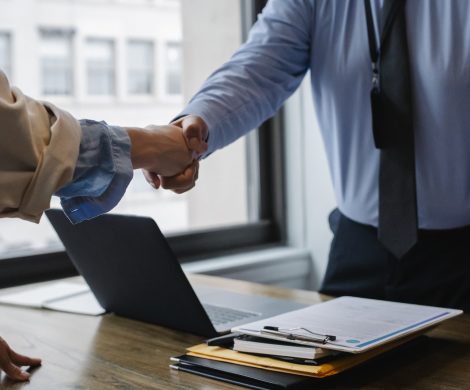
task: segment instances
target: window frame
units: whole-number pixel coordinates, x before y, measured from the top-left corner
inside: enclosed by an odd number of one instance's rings
[[[285,245],[286,241],[286,210],[284,172],[283,129],[283,108],[276,115],[264,123],[256,130],[258,142],[257,148],[259,171],[258,220],[244,224],[219,228],[213,228],[172,235],[167,235],[168,242],[181,263],[186,263],[217,256],[257,250]],[[0,288],[78,275],[76,271],[65,251],[61,251],[21,257],[11,258],[0,260]],[[267,1],[263,0],[241,0],[243,38],[245,39],[251,26]]]

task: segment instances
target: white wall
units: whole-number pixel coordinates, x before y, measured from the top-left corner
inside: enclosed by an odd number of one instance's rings
[[[241,43],[241,13],[239,1],[202,0],[182,0],[183,34],[183,50],[186,66],[183,73],[184,85],[184,95],[187,101],[197,91],[208,76],[222,64],[228,60]],[[188,208],[190,224],[193,228],[223,225],[229,221],[233,223],[246,223],[248,216],[246,138],[243,138],[228,147],[211,155],[208,159],[201,162],[199,179],[196,187],[187,194],[189,203],[197,206]],[[200,19],[200,23],[193,22]]]
[[[312,101],[309,76],[307,76],[299,89],[289,100],[286,105],[285,125],[286,129],[286,169],[288,221],[288,237],[290,245],[299,248],[305,248],[311,253],[312,261],[312,289],[318,289],[325,272],[332,235],[327,222],[328,215],[335,206],[335,201],[322,139],[318,127]]]

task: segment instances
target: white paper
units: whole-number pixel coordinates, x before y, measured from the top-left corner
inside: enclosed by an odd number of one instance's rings
[[[102,314],[106,311],[100,306],[95,297],[86,284],[82,284],[63,282],[59,282],[40,287],[35,287],[16,293],[0,296],[0,304],[5,304],[17,306],[22,306],[36,308],[46,308],[52,310],[89,315],[98,315]]]
[[[89,287],[87,285],[62,282],[58,282],[45,286],[32,288],[16,293],[0,296],[0,303],[19,306],[24,306],[37,308],[41,308],[45,302],[59,298],[62,298],[89,291]]]
[[[100,315],[106,312],[100,305],[91,291],[87,291],[67,298],[58,299],[48,303],[44,303],[43,307],[48,309],[67,312],[79,314],[92,315]]]
[[[232,332],[239,332],[274,339],[282,339],[275,336],[269,336],[258,333],[265,326],[274,326],[284,330],[302,327],[317,333],[336,336],[336,341],[325,344],[318,343],[297,341],[298,344],[310,345],[350,352],[362,352],[387,342],[417,331],[462,313],[461,310],[450,309],[353,297],[342,297],[319,304],[234,328]],[[290,331],[293,333],[309,336],[308,332],[296,329]]]

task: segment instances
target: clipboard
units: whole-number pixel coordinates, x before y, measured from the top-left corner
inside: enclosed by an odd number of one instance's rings
[[[361,298],[345,296],[304,308],[233,328],[232,332],[281,341],[288,341],[293,343],[352,353],[362,353],[382,345],[431,327],[443,321],[461,314],[462,310]],[[314,341],[312,334],[320,335],[320,341]],[[278,331],[268,331],[275,328]]]

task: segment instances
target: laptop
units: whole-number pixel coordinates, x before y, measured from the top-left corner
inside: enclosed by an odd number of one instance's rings
[[[107,214],[73,226],[61,210],[50,209],[45,213],[61,240],[72,262],[88,284],[101,306],[108,311],[126,317],[208,337],[212,337],[229,332],[231,328],[250,322],[301,308],[306,306],[295,302],[258,295],[233,293],[219,288],[204,286],[194,288],[187,279],[174,253],[154,220],[148,217]]]

